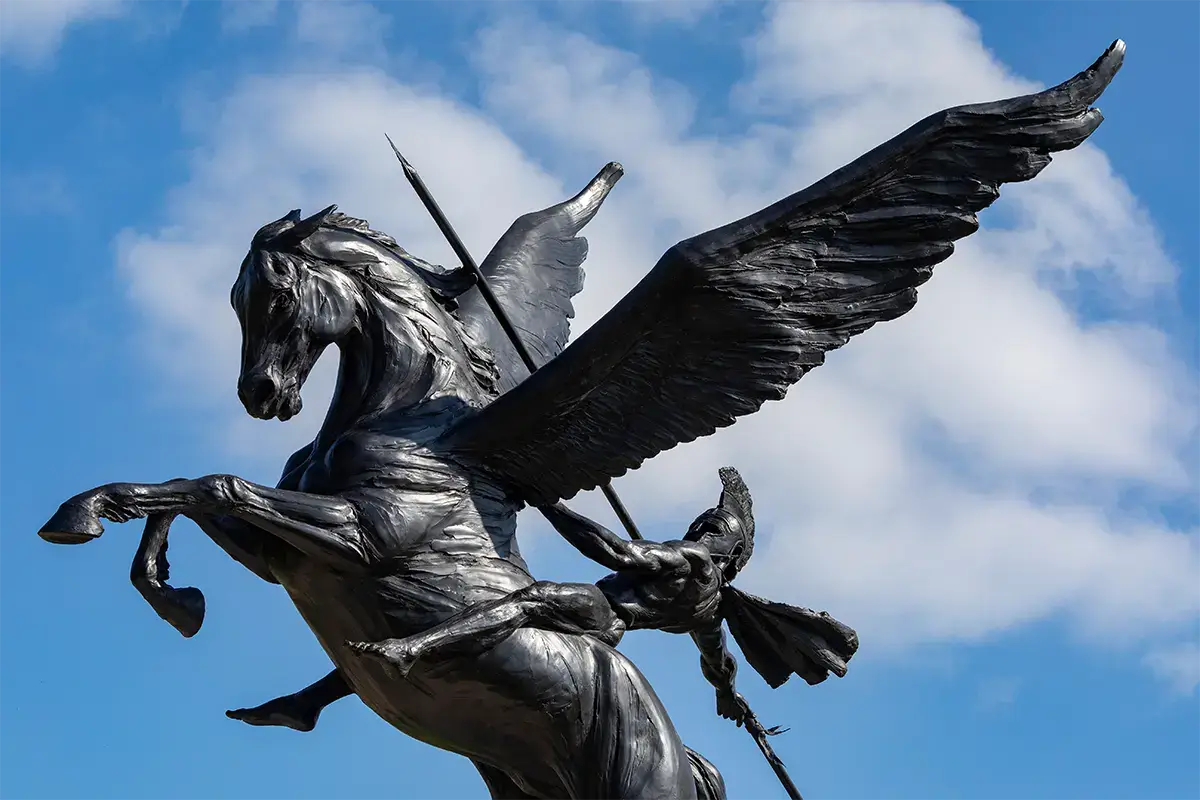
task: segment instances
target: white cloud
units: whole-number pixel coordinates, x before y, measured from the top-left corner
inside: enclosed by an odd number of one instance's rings
[[[1025,94],[1043,87],[1014,75],[982,46],[978,25],[955,9],[940,3],[780,3],[773,6],[767,26],[751,47],[758,64],[756,72],[741,88],[741,97],[758,108],[796,112],[804,122],[796,137],[795,166],[805,183],[810,182],[934,112],[951,106]],[[1019,240],[1010,243],[1022,256],[1015,266],[1033,269],[1107,269],[1118,279],[1120,292],[1144,292],[1169,282],[1175,272],[1159,246],[1155,232],[1124,183],[1117,178],[1103,153],[1090,145],[1056,158],[1055,165],[1029,184],[1009,188],[1005,194],[1018,196]],[[1079,53],[1079,69],[1087,65],[1108,42],[1097,42],[1094,49]]]
[[[0,54],[27,66],[43,65],[56,52],[68,28],[82,22],[119,16],[129,8],[126,0],[4,0],[0,5]]]
[[[323,53],[337,55],[353,55],[359,58],[384,56],[383,36],[392,19],[368,2],[333,2],[329,0],[310,0],[296,4],[295,34],[300,45],[318,47]]]
[[[984,227],[929,282],[915,311],[856,340],[801,382],[788,398],[712,437],[665,454],[617,484],[640,520],[681,525],[716,496],[715,467],[729,461],[741,467],[755,493],[764,541],[744,580],[749,588],[784,600],[825,608],[860,629],[875,649],[933,640],[979,640],[1047,616],[1064,617],[1092,641],[1108,644],[1145,640],[1167,646],[1200,612],[1198,537],[1119,506],[1120,494],[1134,487],[1177,498],[1196,483],[1180,452],[1195,433],[1195,378],[1171,355],[1165,333],[1135,315],[1083,317],[1053,290],[1083,271],[1100,276],[1123,296],[1152,296],[1170,289],[1173,271],[1147,218],[1097,146],[1061,155],[1035,182],[1005,190],[1010,228]],[[476,62],[487,114],[372,69],[354,67],[249,78],[207,119],[189,180],[172,194],[162,230],[125,233],[119,262],[162,368],[192,399],[204,401],[230,443],[268,444],[277,462],[319,424],[319,406],[332,386],[329,364],[314,378],[305,415],[284,427],[246,420],[233,394],[239,335],[225,296],[253,229],[298,205],[310,210],[334,201],[391,233],[413,252],[446,263],[449,251],[393,166],[381,132],[388,130],[422,172],[474,253],[482,255],[516,215],[568,196],[612,157],[629,172],[591,227],[588,288],[580,299],[578,332],[615,303],[675,240],[754,210],[822,175],[934,110],[956,103],[995,99],[1036,88],[1008,74],[980,44],[977,29],[957,11],[941,5],[784,4],[773,8],[753,46],[755,68],[738,91],[738,103],[772,116],[747,116],[744,137],[696,136],[689,91],[653,75],[637,57],[526,18],[483,32]],[[1078,57],[1084,67],[1107,42]]]
[[[669,23],[685,25],[694,25],[711,13],[718,4],[720,0],[625,0],[634,19],[646,23]]]
[[[1188,696],[1195,694],[1200,684],[1200,644],[1193,643],[1162,649],[1149,653],[1145,660],[1148,666],[1161,678],[1169,683],[1178,693]]]
[[[300,446],[321,422],[317,407],[333,388],[331,364],[315,373],[305,394],[310,410],[290,426],[264,426],[243,416],[234,393],[240,336],[227,294],[251,235],[260,225],[296,206],[313,209],[338,201],[347,213],[363,216],[392,233],[412,251],[449,263],[450,253],[433,223],[409,191],[382,134],[387,130],[415,163],[432,165],[426,177],[444,205],[454,209],[456,227],[476,252],[482,254],[512,221],[505,210],[542,208],[570,193],[566,187],[537,169],[517,148],[476,113],[440,98],[412,91],[371,69],[331,75],[274,76],[248,80],[212,122],[210,143],[193,155],[193,179],[173,193],[167,205],[174,224],[151,235],[125,231],[119,243],[119,263],[129,282],[132,300],[154,333],[146,343],[186,397],[209,403],[222,422],[233,419],[232,443],[268,436],[283,448]]]
[[[382,63],[390,57],[384,40],[393,19],[371,0],[295,0],[282,4],[277,0],[221,0],[220,24],[223,33],[238,35],[277,25],[286,42],[300,57],[306,71],[315,72],[342,58]]]
[[[242,33],[253,29],[271,24],[275,21],[279,5],[278,0],[221,0],[221,19],[222,29],[227,33]]]

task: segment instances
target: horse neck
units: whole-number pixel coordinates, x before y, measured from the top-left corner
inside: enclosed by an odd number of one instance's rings
[[[340,351],[339,373],[334,398],[317,441],[319,447],[328,446],[342,433],[351,428],[397,412],[420,413],[421,406],[441,397],[458,396],[475,391],[475,383],[463,354],[449,352],[448,340],[440,347],[434,343],[448,337],[423,335],[409,310],[363,285],[351,331],[336,343]],[[435,316],[440,310],[430,309]]]

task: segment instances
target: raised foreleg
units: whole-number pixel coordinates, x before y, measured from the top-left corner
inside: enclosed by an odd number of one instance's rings
[[[177,514],[151,514],[146,518],[145,529],[131,568],[131,582],[158,615],[186,637],[194,636],[202,626],[205,610],[205,601],[202,591],[192,587],[176,588],[168,585],[169,565],[166,555],[169,529]],[[269,544],[278,543],[244,521],[228,516],[212,517],[194,514],[193,520],[212,540],[238,562],[269,583],[279,583],[271,571],[264,550]]]
[[[199,631],[204,617],[204,598],[201,590],[190,587],[176,589],[166,583],[169,567],[166,556],[169,529],[175,514],[151,514],[146,521],[145,530],[131,569],[131,581],[160,617],[167,621],[185,637],[190,637]],[[263,536],[260,530],[241,520],[227,515],[211,516],[192,513],[191,518],[209,538],[234,559],[268,583],[279,584],[272,571],[267,556],[269,549],[278,542]],[[310,443],[293,454],[286,462],[278,488],[295,489],[314,446]]]
[[[156,613],[187,638],[198,632],[204,619],[205,605],[204,596],[200,590],[192,587],[174,588],[166,582],[169,576],[169,565],[166,557],[168,532],[175,514],[152,514],[146,518],[144,532],[131,568],[131,582]]]
[[[156,513],[186,515],[204,526],[202,519],[226,516],[232,517],[311,556],[336,568],[357,569],[371,564],[375,554],[360,526],[357,509],[345,498],[264,487],[231,475],[213,475],[193,480],[177,480],[159,484],[113,483],[81,494],[67,501],[39,532],[42,537],[54,543],[77,544],[97,538],[103,531],[100,518],[122,522]]]

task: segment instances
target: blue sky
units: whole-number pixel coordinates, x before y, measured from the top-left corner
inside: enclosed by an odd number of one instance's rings
[[[715,497],[717,465],[736,463],[755,492],[763,539],[743,588],[828,611],[859,629],[864,644],[846,679],[771,691],[747,669],[741,688],[766,723],[793,726],[775,745],[808,798],[1180,798],[1200,796],[1200,623],[1196,411],[1200,108],[1200,6],[1193,3],[971,3],[951,5],[543,4],[133,3],[85,1],[0,7],[0,406],[2,410],[0,794],[11,798],[485,797],[467,762],[404,737],[350,698],[325,713],[313,734],[241,726],[222,712],[297,689],[327,672],[328,662],[284,595],[231,562],[189,525],[178,524],[170,550],[175,583],[206,590],[206,628],[186,642],[152,614],[126,580],[140,525],[112,526],[102,543],[54,549],[35,531],[64,498],[99,483],[231,472],[272,483],[284,458],[315,429],[331,383],[327,358],[306,390],[307,412],[289,425],[248,420],[235,399],[237,326],[224,298],[252,232],[288,210],[338,203],[432,261],[452,258],[389,159],[385,128],[416,163],[477,256],[520,214],[572,194],[609,158],[629,171],[588,232],[593,247],[576,331],[598,318],[677,239],[742,215],[807,184],[934,110],[1056,84],[1091,62],[1114,37],[1128,42],[1127,64],[1100,102],[1107,119],[1086,147],[1057,159],[1034,183],[1011,188],[923,292],[916,311],[853,342],[776,404],[716,436],[663,455],[617,485],[652,537],[671,538]],[[621,645],[657,687],[687,743],[716,762],[736,799],[785,796],[745,733],[718,719],[687,640],[644,632]],[[538,577],[593,580],[599,572],[525,516],[523,546]],[[607,520],[600,501],[586,497],[577,506]]]

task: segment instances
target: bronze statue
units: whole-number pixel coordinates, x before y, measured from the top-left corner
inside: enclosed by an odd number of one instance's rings
[[[290,457],[275,488],[223,474],[156,484],[109,483],[68,500],[39,532],[50,542],[76,545],[100,536],[101,522],[149,518],[133,571],[135,583],[159,613],[188,636],[201,627],[202,595],[165,584],[167,531],[173,515],[186,515],[242,565],[286,590],[337,668],[308,692],[314,707],[348,689],[400,731],[472,759],[496,798],[718,798],[726,792],[717,768],[684,746],[656,695],[637,668],[612,647],[621,627],[645,624],[694,633],[722,689],[722,710],[749,720],[725,676],[712,615],[718,610],[740,642],[767,619],[791,644],[745,656],[769,680],[845,668],[853,636],[831,620],[744,596],[739,606],[721,586],[750,544],[700,526],[691,544],[631,546],[558,505],[580,491],[603,486],[633,532],[608,483],[661,451],[711,433],[776,398],[849,338],[913,308],[918,288],[977,225],[975,214],[995,201],[1001,183],[1030,180],[1060,151],[1080,145],[1102,121],[1094,102],[1121,66],[1125,46],[1116,41],[1092,67],[1058,87],[1026,97],[941,111],[817,183],[751,216],[673,246],[635,289],[568,348],[571,297],[581,290],[586,243],[579,235],[621,175],[611,164],[572,200],[517,220],[478,269],[459,245],[463,268],[447,270],[422,262],[363,221],[327,209],[306,219],[295,211],[263,227],[253,239],[230,296],[244,335],[238,395],[254,417],[288,419],[300,411],[300,389],[321,351],[333,344],[342,352],[336,393],[316,440]],[[516,543],[516,512],[525,504],[539,506],[565,535],[618,570],[602,587],[549,587],[531,577]],[[651,568],[644,584],[628,576],[644,557],[690,574],[677,583]],[[464,627],[487,638],[473,646],[456,638]]]
[[[406,676],[418,659],[433,657],[451,658],[477,655],[524,627],[593,636],[615,647],[627,629],[649,629],[690,634],[700,651],[702,672],[716,690],[718,715],[742,724],[751,712],[735,689],[736,661],[726,648],[722,622],[727,622],[750,663],[772,687],[781,686],[794,672],[815,686],[833,673],[843,677],[858,641],[854,631],[825,614],[762,600],[736,590],[730,582],[749,559],[753,547],[754,525],[750,494],[736,469],[723,468],[720,473],[724,486],[719,505],[698,516],[681,541],[662,542],[628,541],[560,504],[541,509],[559,533],[587,557],[616,571],[594,585],[538,582],[497,600],[468,607],[442,624],[417,635],[378,644],[350,643],[351,648],[386,660]],[[230,717],[258,725],[281,725],[303,731],[312,730],[323,707],[352,693],[334,672],[300,692],[271,701],[259,707],[226,712]]]

